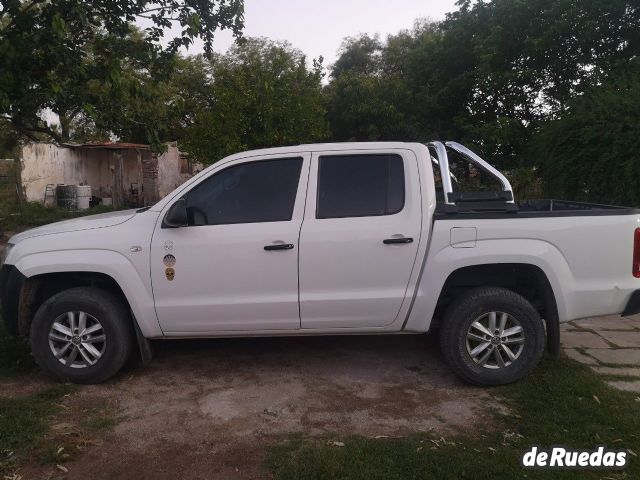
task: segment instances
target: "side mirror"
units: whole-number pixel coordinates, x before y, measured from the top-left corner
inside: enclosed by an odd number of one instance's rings
[[[184,198],[181,198],[174,203],[169,209],[164,217],[162,227],[165,228],[176,228],[188,226],[188,220],[186,206],[186,202]]]

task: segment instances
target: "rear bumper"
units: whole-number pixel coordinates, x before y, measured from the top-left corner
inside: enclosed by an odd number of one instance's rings
[[[19,336],[18,318],[20,294],[26,278],[15,266],[4,264],[0,269],[0,302],[2,319],[8,332],[15,336]]]
[[[635,290],[631,295],[626,305],[624,311],[620,314],[623,316],[628,316],[638,314],[640,313],[640,290]]]

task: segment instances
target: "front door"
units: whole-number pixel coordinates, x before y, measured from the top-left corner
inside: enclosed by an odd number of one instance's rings
[[[300,239],[300,298],[301,324],[303,329],[356,328],[384,327],[394,322],[404,301],[411,273],[415,263],[420,239],[422,214],[417,159],[414,153],[408,150],[366,151],[362,150],[337,154],[326,153],[313,154],[305,216]]]
[[[295,330],[300,327],[298,296],[298,276],[299,234],[302,221],[310,159],[308,153],[262,157],[232,162],[218,170],[184,194],[190,226],[178,228],[162,228],[160,223],[171,203],[163,211],[153,236],[151,250],[151,271],[155,304],[160,325],[165,333],[196,334],[241,331]]]

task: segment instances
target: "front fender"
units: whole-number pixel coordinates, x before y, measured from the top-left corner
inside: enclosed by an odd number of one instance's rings
[[[547,277],[555,298],[560,322],[571,319],[572,305],[567,302],[572,296],[565,294],[571,290],[575,280],[567,261],[560,251],[552,244],[543,240],[527,239],[490,239],[486,240],[477,240],[475,248],[454,248],[447,243],[439,249],[433,249],[429,252],[415,296],[414,304],[408,318],[404,329],[408,331],[425,332],[429,329],[439,296],[448,277],[457,270],[466,267],[479,265],[509,263],[526,264],[538,267]]]
[[[137,267],[124,255],[115,251],[103,249],[87,249],[79,250],[68,250],[41,252],[29,254],[22,257],[16,262],[15,267],[27,278],[42,274],[72,272],[100,273],[110,277],[119,285],[127,300],[135,317],[137,323],[144,336],[149,338],[163,336],[162,332],[156,315],[148,270],[145,274],[143,265]],[[142,278],[148,279],[146,285]]]

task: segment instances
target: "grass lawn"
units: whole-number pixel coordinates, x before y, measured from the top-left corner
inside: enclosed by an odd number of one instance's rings
[[[68,385],[59,385],[44,390],[35,394],[16,398],[0,398],[0,475],[8,475],[21,463],[34,461],[41,463],[56,461],[62,461],[65,457],[56,458],[56,447],[46,440],[45,436],[49,429],[50,417],[58,409],[56,403],[73,388]]]
[[[326,479],[442,479],[605,479],[616,480],[640,478],[640,452],[640,396],[618,391],[609,387],[587,368],[565,357],[559,361],[545,360],[526,381],[492,390],[510,407],[511,414],[498,417],[495,431],[463,431],[456,438],[441,439],[431,436],[416,436],[400,439],[374,439],[361,437],[312,439],[300,437],[291,437],[270,448],[266,464],[278,480]],[[520,467],[520,457],[534,443],[545,448],[558,445],[591,450],[602,444],[614,449],[632,449],[626,470],[525,470]],[[342,447],[334,445],[336,441],[344,443]]]
[[[12,232],[25,229],[75,217],[101,213],[112,211],[112,207],[97,206],[89,209],[76,211],[50,207],[46,207],[40,203],[34,202],[25,202],[21,204],[13,200],[9,200],[0,202],[0,230]]]
[[[9,474],[17,465],[28,460],[37,459],[41,461],[50,456],[51,446],[43,439],[49,428],[49,418],[56,411],[55,402],[70,391],[71,387],[67,385],[61,385],[51,388],[47,388],[35,394],[26,396],[6,398],[0,398],[0,476]],[[36,366],[30,354],[28,345],[24,339],[17,339],[7,334],[0,322],[0,378],[15,378],[35,370]]]

